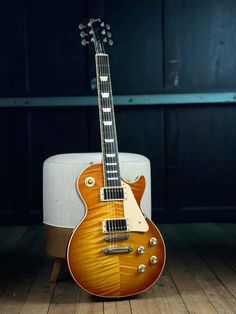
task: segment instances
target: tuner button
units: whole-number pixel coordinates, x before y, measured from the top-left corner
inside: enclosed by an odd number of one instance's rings
[[[82,24],[79,24],[78,28],[82,30],[82,29],[86,27],[81,23]]]
[[[104,28],[101,32],[102,35],[105,35],[106,34],[106,30]]]
[[[143,254],[145,251],[145,247],[144,246],[140,246],[139,248],[138,246],[137,252],[138,250],[138,254]]]
[[[138,271],[142,273],[146,271],[146,266],[144,264],[140,264],[138,267]]]
[[[110,46],[113,45],[113,41],[110,39],[109,38],[108,42]]]
[[[102,27],[106,26],[105,25],[105,23],[103,22],[99,25]]]
[[[106,28],[108,31],[111,27],[109,24],[106,24]]]
[[[111,32],[107,32],[108,39],[109,38],[113,37],[112,36],[112,33]]]
[[[104,38],[103,41],[105,43],[108,41],[107,38]]]
[[[150,242],[150,245],[153,246],[157,244],[158,242],[157,238],[153,237],[152,237],[149,242]]]
[[[86,34],[83,30],[80,34],[80,35],[83,39],[86,35]]]
[[[151,256],[150,259],[150,263],[153,264],[157,264],[158,262],[158,258],[155,256]]]
[[[90,42],[86,41],[86,39],[83,39],[81,42],[84,47],[86,45]]]

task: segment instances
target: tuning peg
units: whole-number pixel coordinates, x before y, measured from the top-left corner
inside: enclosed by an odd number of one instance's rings
[[[87,34],[83,31],[80,33],[80,35],[83,39]]]
[[[109,38],[113,37],[112,36],[112,33],[111,32],[107,32],[108,39]]]
[[[86,25],[85,27],[82,23],[78,25],[78,28],[81,30],[85,28],[86,28]]]
[[[85,46],[88,44],[90,44],[88,43],[90,42],[85,39],[84,38],[81,42],[82,45]]]
[[[106,24],[106,29],[109,30],[110,30],[111,26],[108,24]]]
[[[111,47],[113,45],[113,41],[110,39],[109,38],[108,43]]]
[[[105,27],[105,23],[103,21],[100,25],[101,27]]]
[[[103,39],[104,44],[105,43],[109,42],[108,41],[106,37]]]
[[[101,32],[102,35],[105,35],[106,34],[106,30],[104,28]]]

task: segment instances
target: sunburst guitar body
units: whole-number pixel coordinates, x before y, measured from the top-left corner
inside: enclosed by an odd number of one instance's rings
[[[84,218],[75,229],[68,244],[67,257],[69,269],[74,280],[86,291],[97,296],[104,297],[125,297],[137,294],[145,290],[155,283],[162,271],[165,263],[165,247],[164,242],[160,233],[152,221],[145,217],[140,209],[140,203],[145,187],[145,179],[142,175],[133,184],[122,180],[122,185],[125,191],[125,200],[121,201],[101,201],[101,191],[104,184],[103,171],[103,164],[94,164],[82,172],[77,181],[77,185],[78,191],[86,206],[86,212]],[[121,225],[125,220],[125,226]],[[112,222],[115,224],[110,228]]]

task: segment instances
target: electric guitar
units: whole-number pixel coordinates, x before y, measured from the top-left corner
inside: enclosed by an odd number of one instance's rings
[[[85,169],[79,176],[77,180],[77,190],[85,205],[86,209],[85,215],[72,234],[68,244],[67,255],[67,260],[70,273],[79,286],[89,293],[101,297],[119,298],[134,295],[144,291],[154,284],[161,274],[165,263],[166,254],[164,241],[158,229],[150,219],[146,218],[140,208],[141,199],[145,189],[145,179],[143,175],[133,182],[128,182],[120,177],[120,171],[112,92],[108,53],[104,49],[104,43],[112,44],[110,26],[105,24],[99,19],[91,19],[87,26],[80,24],[82,44],[92,43],[95,49],[95,55],[99,111],[102,152],[102,163],[94,164]]]

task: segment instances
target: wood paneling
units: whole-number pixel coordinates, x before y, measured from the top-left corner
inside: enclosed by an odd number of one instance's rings
[[[145,155],[150,159],[152,172],[152,193],[153,219],[160,221],[229,220],[235,219],[236,215],[235,179],[236,175],[235,161],[236,157],[236,127],[234,122],[236,118],[236,106],[222,104],[194,106],[189,105],[165,107],[159,106],[116,106],[116,118],[119,148],[120,152],[131,152]],[[3,193],[1,197],[0,213],[1,223],[27,223],[42,220],[42,169],[43,163],[46,158],[55,154],[77,152],[100,151],[100,136],[98,118],[98,111],[96,107],[61,107],[59,108],[37,108],[1,109],[0,140],[3,148],[1,156],[1,177],[0,186]]]

